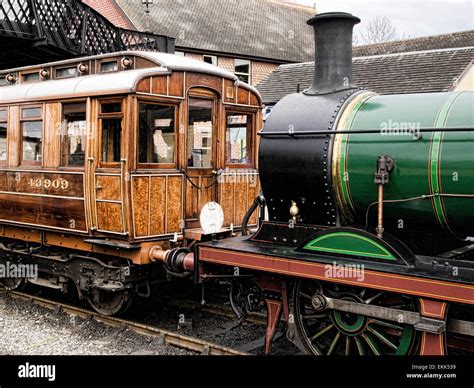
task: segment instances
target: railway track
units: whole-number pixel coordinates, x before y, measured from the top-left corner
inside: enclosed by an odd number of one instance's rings
[[[120,318],[104,316],[83,308],[21,292],[15,291],[6,291],[0,290],[0,295],[9,296],[12,298],[21,299],[52,310],[65,313],[72,316],[77,316],[87,319],[93,319],[106,325],[114,327],[124,327],[137,333],[160,338],[163,343],[169,345],[206,355],[230,355],[239,356],[250,355],[248,353],[207,341],[177,333],[154,326],[144,324]]]

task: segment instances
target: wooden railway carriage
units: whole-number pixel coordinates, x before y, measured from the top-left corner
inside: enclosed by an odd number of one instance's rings
[[[81,295],[95,293],[94,307],[106,313],[116,312],[123,303],[105,302],[105,295],[126,295],[136,283],[155,276],[160,266],[152,265],[137,270],[137,265],[153,263],[152,252],[200,240],[202,235],[198,219],[200,210],[205,203],[214,201],[221,203],[224,213],[224,227],[229,232],[239,228],[246,210],[259,192],[256,164],[257,131],[261,128],[261,101],[258,92],[229,72],[208,64],[169,54],[138,52],[122,52],[10,70],[0,74],[0,230],[6,259],[38,263],[45,278],[35,281],[62,289],[67,282],[66,273],[75,281]],[[35,250],[37,257],[23,255],[25,249]],[[10,279],[9,285],[14,288],[18,283]],[[121,292],[104,293],[104,289]],[[125,280],[120,273],[129,274]]]

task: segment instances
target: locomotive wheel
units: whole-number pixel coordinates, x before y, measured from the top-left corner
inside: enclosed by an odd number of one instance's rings
[[[129,308],[133,302],[134,292],[127,290],[117,291],[113,292],[102,290],[94,288],[88,296],[87,299],[92,308],[101,315],[110,316],[124,314]]]
[[[26,281],[22,278],[0,278],[0,287],[8,291],[21,290],[24,286]]]
[[[313,295],[318,293],[330,298],[347,300],[362,303],[405,310],[414,311],[416,306],[413,298],[407,296],[359,288],[327,284],[323,285],[315,282],[300,280],[295,285],[293,295],[293,303],[294,317],[297,331],[302,343],[310,353],[318,355],[406,355],[413,351],[417,342],[417,337],[413,326],[396,322],[330,309],[316,311],[313,305]]]

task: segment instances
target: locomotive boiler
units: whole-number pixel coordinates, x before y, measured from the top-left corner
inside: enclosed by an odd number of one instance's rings
[[[381,96],[352,84],[352,28],[361,20],[347,13],[318,14],[308,22],[315,29],[316,49],[314,81],[310,89],[284,97],[273,109],[260,133],[259,170],[262,192],[246,215],[259,208],[268,215],[254,234],[218,242],[200,243],[196,253],[201,274],[223,265],[240,271],[231,305],[241,304],[240,311],[252,310],[256,293],[245,278],[251,274],[261,291],[260,298],[266,302],[268,314],[267,351],[282,313],[287,323],[287,334],[302,350],[315,354],[443,354],[447,348],[467,348],[472,351],[474,288],[474,95],[469,91],[425,94],[387,95]]]

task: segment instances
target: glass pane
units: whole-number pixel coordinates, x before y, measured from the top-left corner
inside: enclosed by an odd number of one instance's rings
[[[27,74],[23,74],[23,81],[26,82],[38,81],[40,79],[39,74],[40,73],[31,73]]]
[[[249,74],[250,72],[250,61],[247,60],[237,59],[235,61],[235,73],[244,73]]]
[[[56,78],[66,78],[73,77],[77,75],[77,68],[75,67],[69,67],[67,68],[57,69],[56,72]]]
[[[22,117],[23,119],[36,118],[41,118],[42,116],[42,109],[40,108],[25,108],[23,109],[22,110]]]
[[[144,163],[148,164],[155,163],[174,163],[175,137],[174,131],[175,125],[175,107],[152,104],[147,104],[141,103],[139,115],[139,163]]]
[[[63,105],[62,132],[61,162],[62,166],[79,166],[84,165],[86,141],[86,103],[72,103]]]
[[[107,114],[108,113],[120,113],[121,111],[121,103],[119,102],[115,103],[103,103],[101,106],[101,113]]]
[[[237,78],[241,81],[247,83],[249,83],[249,75],[241,74],[236,74]]]
[[[8,85],[8,81],[7,83],[6,78],[5,76],[0,76],[0,86],[4,86]]]
[[[102,162],[120,162],[121,156],[121,134],[122,132],[121,119],[103,119],[102,122]]]
[[[42,151],[42,121],[33,121],[29,122],[22,122],[22,132],[23,136],[22,147],[22,155],[24,161],[41,161]]]
[[[110,62],[105,62],[101,63],[101,72],[108,72],[117,71],[118,69],[118,62],[116,61],[108,61]]]
[[[212,120],[213,114],[213,100],[190,98],[189,101],[189,113],[188,124],[187,145],[188,167],[209,168],[213,168],[212,149],[213,124]]]
[[[7,112],[4,108],[3,110],[0,110],[0,121],[6,121],[7,117]]]
[[[252,124],[252,114],[227,113],[226,118],[226,164],[237,163],[251,163],[251,146]]]
[[[6,123],[0,123],[0,161],[4,161],[7,160],[7,128]]]

